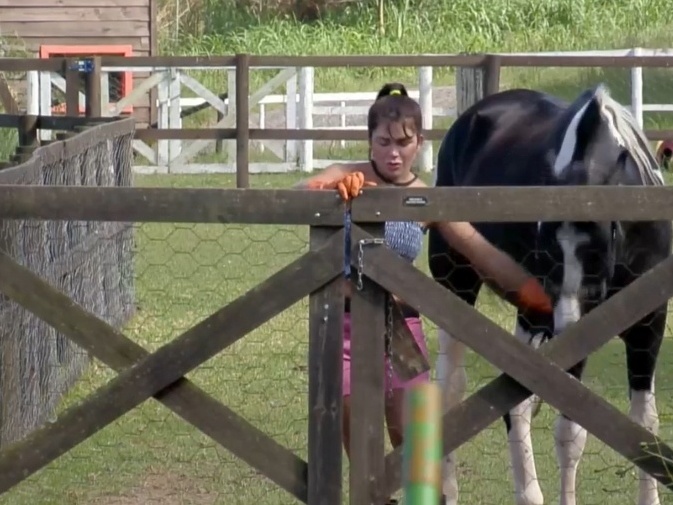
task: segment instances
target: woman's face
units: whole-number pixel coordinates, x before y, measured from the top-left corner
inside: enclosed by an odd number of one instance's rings
[[[372,132],[371,145],[371,158],[375,163],[378,170],[391,179],[403,181],[411,172],[411,168],[423,142],[423,137],[415,132],[414,128],[401,122],[392,122],[384,121]]]

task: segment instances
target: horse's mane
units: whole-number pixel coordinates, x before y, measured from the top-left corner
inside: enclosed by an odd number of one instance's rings
[[[628,150],[636,164],[642,185],[664,186],[664,181],[654,154],[646,137],[630,110],[611,97],[608,88],[602,83],[596,88],[595,96],[601,108],[607,114],[610,127],[622,146]]]

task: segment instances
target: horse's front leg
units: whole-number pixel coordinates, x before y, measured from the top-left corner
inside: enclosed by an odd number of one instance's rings
[[[556,421],[554,436],[557,460],[560,473],[560,505],[576,505],[576,478],[578,466],[586,444],[587,430],[562,414],[559,414]],[[580,381],[585,364],[584,360],[568,372]]]
[[[515,489],[515,501],[517,505],[541,505],[545,502],[538,480],[532,445],[531,428],[534,401],[534,397],[529,397],[504,416],[507,432],[509,450]],[[524,342],[535,347],[539,346],[543,335],[535,336],[523,329],[519,315],[514,334]]]
[[[625,331],[622,335],[626,348],[630,403],[629,415],[633,421],[656,435],[659,428],[659,421],[655,397],[655,367],[665,329],[666,313],[665,306]],[[638,505],[659,505],[658,483],[656,479],[640,469],[639,471]]]

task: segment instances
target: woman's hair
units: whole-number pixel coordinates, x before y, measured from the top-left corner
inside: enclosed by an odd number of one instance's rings
[[[368,118],[368,131],[370,139],[374,130],[384,121],[395,122],[400,122],[403,124],[405,133],[410,137],[421,133],[422,129],[422,115],[420,107],[417,101],[409,97],[406,87],[400,83],[387,83],[380,90],[374,103],[369,109]]]

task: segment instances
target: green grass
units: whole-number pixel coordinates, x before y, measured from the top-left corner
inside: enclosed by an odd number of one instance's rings
[[[289,504],[295,501],[152,399],[106,428],[0,498],[0,505],[102,504],[181,504],[274,505]],[[124,332],[149,350],[155,350],[203,318],[245,292],[307,250],[307,228],[283,226],[185,225],[147,223],[138,226],[136,266],[138,314]],[[189,375],[198,385],[242,414],[255,425],[305,458],[307,439],[307,304],[305,299],[261,327]],[[494,504],[513,502],[504,424],[499,421],[459,450],[461,503]],[[625,460],[591,436],[580,468],[578,501],[583,504],[616,503],[634,503],[637,473]],[[625,412],[628,407],[623,345],[615,339],[590,358],[585,380],[586,385]],[[557,501],[557,474],[553,443],[554,412],[546,404],[534,422],[534,443],[539,473],[548,504]],[[673,341],[667,337],[662,349],[657,377],[662,439],[673,439],[673,402],[671,398]],[[136,185],[184,187],[235,187],[234,176],[138,176]],[[63,408],[80,402],[115,375],[96,361],[68,397]],[[478,308],[494,322],[512,331],[513,310],[486,292],[480,297]],[[470,393],[498,375],[498,371],[470,351],[467,361]],[[297,180],[297,175],[251,177],[255,188],[287,187]],[[433,364],[437,345],[435,327],[426,321]],[[417,266],[427,273],[426,259],[423,253]],[[662,491],[663,503],[673,503],[669,493]],[[343,477],[347,484],[347,465]]]

